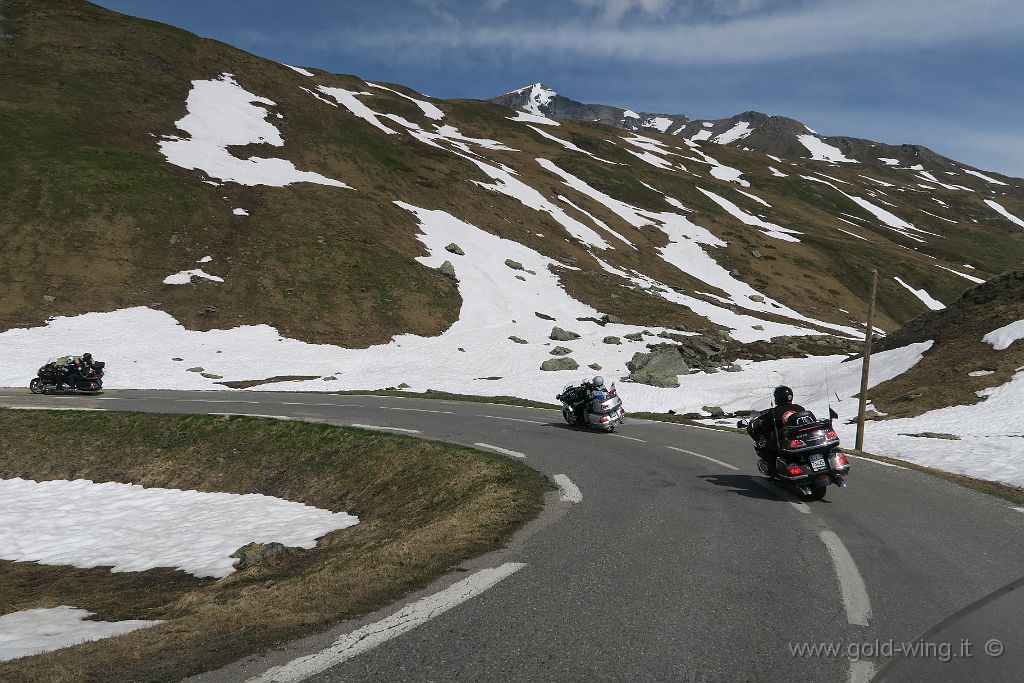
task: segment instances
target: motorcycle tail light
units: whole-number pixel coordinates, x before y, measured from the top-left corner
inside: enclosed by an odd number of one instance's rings
[[[802,467],[795,465],[790,467],[789,467],[787,471],[790,476],[796,476],[802,473]]]
[[[793,448],[802,447],[806,445],[804,441],[798,439],[794,439],[789,442],[790,447]]]
[[[827,438],[831,440],[837,439],[838,437],[835,431],[831,430],[827,432]]]
[[[847,456],[843,455],[839,455],[837,461],[839,465],[847,465],[849,461],[848,460]]]
[[[607,417],[602,417],[600,421],[603,423],[605,423],[609,421],[609,418]]]

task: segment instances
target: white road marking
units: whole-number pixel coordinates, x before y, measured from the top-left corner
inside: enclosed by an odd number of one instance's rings
[[[52,407],[46,406],[6,406],[5,409],[18,410],[44,410],[67,411],[104,411],[107,409],[101,408],[82,407],[56,406]]]
[[[383,406],[379,406],[380,409],[384,409],[402,411],[445,414],[456,414],[451,411],[434,410],[414,408],[397,407]]]
[[[420,430],[383,426],[379,426],[360,424],[352,424],[349,426],[353,427],[372,430],[392,431],[420,434]]]
[[[618,438],[621,438],[635,441],[643,443],[647,443],[646,442],[645,440],[634,437],[626,436],[619,434],[612,434],[612,436],[614,436]]]
[[[248,683],[291,683],[300,681],[323,672],[419,626],[483,592],[522,568],[526,564],[510,562],[495,568],[483,569],[437,593],[414,602],[389,617],[340,637],[328,648],[314,654],[295,659],[248,680]]]
[[[864,461],[870,462],[875,464],[884,466],[903,470],[907,470],[908,468],[902,466],[887,462],[870,458],[844,453],[849,458],[853,458]]]
[[[489,449],[510,456],[520,458],[526,458],[527,454],[484,443],[479,442],[472,444],[478,447]]]
[[[546,422],[524,419],[507,417],[488,415],[479,415],[476,417],[481,417],[493,419],[503,420],[543,425],[547,424]]]
[[[765,480],[757,477],[750,477],[750,480],[773,493],[784,499],[787,497],[780,493],[779,493]],[[812,510],[804,502],[787,500],[788,503],[801,513],[810,514]]]
[[[582,493],[576,484],[571,481],[566,474],[557,474],[552,477],[554,482],[558,485],[561,491],[562,500],[573,504],[581,502],[583,498]]]
[[[229,400],[223,399],[172,399],[176,402],[187,402],[210,403],[225,403],[248,404],[258,405],[261,402],[255,401],[250,401],[234,399]]]
[[[873,662],[864,660],[859,660],[855,661],[851,660],[848,678],[849,683],[870,683],[875,673],[875,666]]]
[[[260,414],[237,413],[227,412],[212,412],[207,415],[228,416],[236,416],[262,418],[284,420],[293,420],[297,418],[287,416]]]
[[[706,460],[727,468],[738,472],[739,468],[719,460],[698,453],[675,447],[667,446],[667,448]]]
[[[791,505],[800,512],[806,514],[812,513],[810,507],[803,502],[799,501],[788,501],[790,505]]]
[[[851,555],[837,535],[829,530],[822,530],[819,536],[825,545],[833,562],[839,582],[848,621],[851,625],[867,626],[872,614],[872,610],[864,581]]]
[[[1018,512],[1024,513],[1024,507],[1013,507],[1012,509]]]

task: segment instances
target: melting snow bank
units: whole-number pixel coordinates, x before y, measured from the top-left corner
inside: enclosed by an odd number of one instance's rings
[[[942,310],[946,306],[933,297],[925,289],[916,289],[897,276],[893,279],[913,294],[927,306],[930,310]]]
[[[163,284],[174,285],[178,285],[189,284],[194,277],[208,280],[216,282],[224,282],[224,279],[218,276],[209,274],[201,269],[193,269],[179,272],[168,276],[163,280]]]
[[[170,163],[191,170],[202,170],[212,178],[247,185],[282,186],[298,182],[308,182],[344,188],[349,188],[346,184],[313,172],[301,171],[290,161],[274,158],[238,158],[228,152],[227,147],[260,143],[281,147],[284,143],[277,128],[266,120],[268,112],[262,105],[277,106],[274,101],[254,95],[237,84],[231,74],[225,72],[218,79],[193,81],[186,103],[188,114],[176,122],[176,126],[189,134],[189,138],[166,136],[159,144],[160,150]]]
[[[1003,351],[1013,343],[1024,338],[1024,320],[1018,320],[986,334],[981,341],[991,344],[996,351]]]
[[[140,486],[113,482],[96,483],[86,480],[31,481],[17,478],[0,481],[0,559],[12,561],[35,561],[45,565],[70,565],[83,568],[108,567],[114,572],[143,571],[158,567],[174,567],[201,577],[223,578],[234,571],[232,553],[248,543],[278,543],[312,549],[321,535],[358,524],[356,517],[260,494],[207,493]]]
[[[160,624],[162,621],[130,620],[114,622],[86,621],[93,613],[65,605],[54,608],[29,609],[0,616],[0,661],[6,661],[59,649],[84,642],[97,640]]]
[[[1002,216],[1011,222],[1021,227],[1024,227],[1024,220],[1011,213],[1000,204],[990,199],[986,199],[985,202],[989,207],[993,209]]]

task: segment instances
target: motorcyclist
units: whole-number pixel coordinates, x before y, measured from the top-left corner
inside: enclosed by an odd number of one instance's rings
[[[584,380],[581,384],[580,398],[573,407],[578,422],[583,423],[585,419],[586,408],[593,399],[593,393],[600,391],[607,391],[603,376],[596,376],[589,380]]]
[[[788,420],[793,416],[806,411],[803,406],[793,403],[793,390],[787,386],[779,385],[773,391],[773,408],[763,411],[749,423],[748,430],[749,435],[754,439],[758,456],[768,464],[770,476],[775,474],[777,456],[780,452],[777,439],[779,431],[788,424]]]

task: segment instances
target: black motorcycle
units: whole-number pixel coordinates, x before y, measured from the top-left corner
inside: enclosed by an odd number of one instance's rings
[[[758,452],[758,470],[774,481],[793,487],[805,498],[816,500],[824,499],[829,483],[845,488],[847,484],[845,478],[850,470],[849,458],[839,449],[839,439],[830,420],[818,420],[808,410],[793,416],[793,425],[781,428],[771,436],[776,439],[777,447],[773,452],[769,448]],[[737,427],[747,429],[750,433],[750,425],[745,419],[737,422]],[[774,473],[767,459],[775,455]]]
[[[102,379],[104,375],[105,362],[95,362],[79,371],[68,371],[52,364],[46,364],[38,370],[37,377],[32,379],[29,384],[30,392],[37,394],[94,393],[102,391]]]

